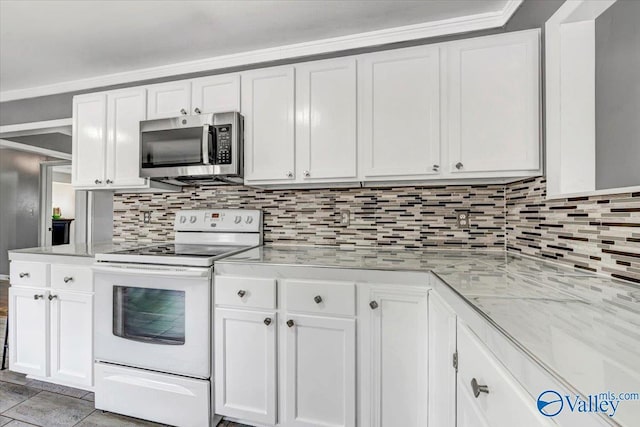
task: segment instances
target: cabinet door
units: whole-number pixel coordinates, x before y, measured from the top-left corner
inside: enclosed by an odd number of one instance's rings
[[[103,187],[105,183],[106,118],[106,95],[102,93],[78,96],[73,98],[73,125],[72,148],[72,181],[74,186],[83,187]]]
[[[427,290],[377,285],[360,285],[361,289],[359,302],[361,349],[359,360],[361,409],[361,425],[375,427],[422,427],[427,425],[428,356],[427,351],[428,334],[427,303]]]
[[[276,424],[276,314],[272,312],[262,312],[215,308],[215,413],[258,423]]]
[[[52,290],[50,307],[51,365],[50,374],[51,378],[70,383],[87,386],[93,386],[93,295],[62,291]]]
[[[328,426],[355,426],[356,395],[355,386],[356,377],[355,366],[355,319],[326,318],[288,314],[283,320],[281,337],[284,337],[284,383],[282,388],[285,410],[283,424],[287,426],[314,427],[319,425]]]
[[[440,164],[440,137],[439,48],[430,46],[411,48],[365,55],[359,60],[359,136],[361,143],[361,174],[364,180],[374,179],[413,179],[429,177],[438,173]]]
[[[294,68],[289,66],[252,71],[242,74],[242,113],[245,118],[245,178],[248,183],[255,182],[292,182],[295,178],[294,95]]]
[[[356,125],[357,121],[356,100],[357,96],[356,83],[356,58],[340,58],[326,61],[317,61],[296,66],[296,145],[298,150],[297,175],[304,182],[312,182],[320,180],[356,180],[357,174]]]
[[[147,108],[147,117],[149,120],[154,119],[166,118],[179,116],[183,114],[190,114],[191,100],[191,81],[178,81],[149,86],[147,88],[148,93]]]
[[[453,365],[453,356],[456,351],[456,314],[442,299],[439,295],[432,291],[429,294],[428,328],[429,334],[429,373],[429,401],[428,414],[430,426],[449,427],[455,427],[456,370]]]
[[[453,173],[460,174],[480,172],[494,172],[535,170],[539,168],[540,156],[539,121],[539,32],[535,30],[468,39],[450,44],[447,50],[447,76],[448,80],[445,99],[448,104],[446,120],[447,136],[449,151],[449,170]]]
[[[108,184],[113,187],[142,186],[146,185],[146,180],[139,175],[140,163],[140,130],[139,122],[146,119],[146,90],[142,88],[135,88],[126,90],[107,93],[107,148],[106,153],[107,175]]]
[[[9,325],[10,329],[9,344],[9,354],[10,370],[40,377],[47,377],[47,364],[49,347],[48,342],[48,333],[49,304],[46,298],[48,294],[44,289],[34,288],[18,288],[11,286],[9,290]]]
[[[229,74],[200,78],[192,80],[192,108],[190,114],[209,113],[232,111],[240,111],[240,78],[239,74]]]

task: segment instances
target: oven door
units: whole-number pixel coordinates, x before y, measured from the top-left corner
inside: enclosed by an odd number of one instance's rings
[[[108,263],[94,264],[95,298],[95,360],[200,378],[210,378],[211,314],[211,268],[170,267]]]

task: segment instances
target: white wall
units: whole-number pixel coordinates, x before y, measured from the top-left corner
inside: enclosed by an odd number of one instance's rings
[[[62,219],[63,218],[67,219],[75,217],[75,192],[71,184],[59,182],[52,182],[52,207],[57,207],[61,208]]]

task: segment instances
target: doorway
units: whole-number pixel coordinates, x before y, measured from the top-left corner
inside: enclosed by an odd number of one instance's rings
[[[39,242],[41,246],[51,246],[72,243],[76,243],[76,223],[83,223],[83,218],[78,218],[78,213],[82,214],[85,210],[76,208],[76,192],[71,183],[71,162],[66,160],[41,162],[40,169],[41,201]]]

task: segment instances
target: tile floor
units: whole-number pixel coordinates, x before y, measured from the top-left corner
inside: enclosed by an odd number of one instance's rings
[[[94,408],[92,393],[76,389],[28,379],[24,375],[5,370],[0,372],[0,426],[12,427],[31,426],[58,427],[68,426],[89,427],[100,427],[111,426],[124,427],[147,426],[160,426],[162,425],[146,421],[101,411]],[[240,424],[224,421],[218,426],[231,427],[249,427]]]

